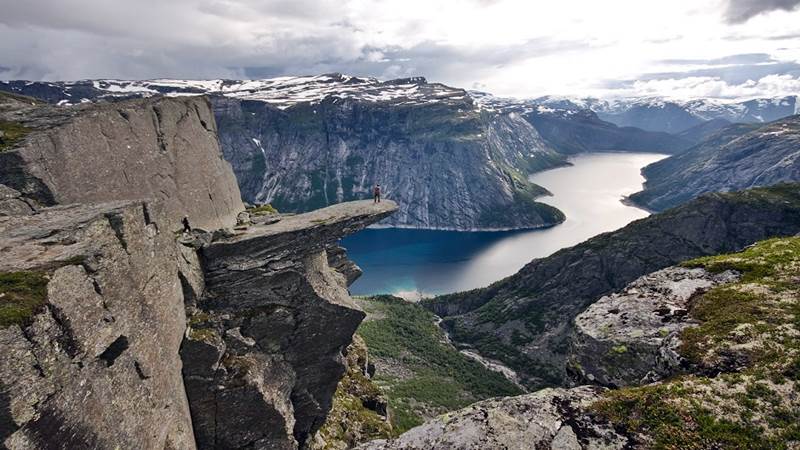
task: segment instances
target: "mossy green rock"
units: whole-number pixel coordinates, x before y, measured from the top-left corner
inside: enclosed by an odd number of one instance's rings
[[[22,271],[20,272],[0,272],[0,327],[23,324],[30,321],[35,313],[43,307],[46,301],[48,277],[44,272]]]

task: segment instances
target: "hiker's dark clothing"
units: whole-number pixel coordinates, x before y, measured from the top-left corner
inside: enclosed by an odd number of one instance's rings
[[[188,217],[184,217],[182,220],[183,227],[183,231],[189,233],[192,231],[192,230],[189,223]]]
[[[381,200],[381,191],[380,187],[375,187],[374,190],[374,203],[380,202]]]

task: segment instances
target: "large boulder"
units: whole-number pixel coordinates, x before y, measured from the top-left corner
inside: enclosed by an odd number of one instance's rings
[[[539,449],[566,450],[599,449],[627,449],[627,438],[617,433],[609,423],[594,418],[588,411],[589,406],[599,398],[605,389],[594,387],[584,386],[571,389],[546,389],[522,396],[493,399],[482,401],[452,413],[448,413],[412,429],[393,440],[376,440],[360,446],[359,450],[409,450],[432,449],[484,450],[516,450]]]
[[[676,266],[661,270],[639,278],[617,293],[603,297],[576,317],[567,368],[572,382],[576,384],[593,383],[611,387],[642,384],[662,379],[680,371],[685,362],[678,352],[680,331],[696,324],[687,316],[690,300],[717,285],[738,280],[738,275],[730,270],[716,274],[700,268],[685,268]]]

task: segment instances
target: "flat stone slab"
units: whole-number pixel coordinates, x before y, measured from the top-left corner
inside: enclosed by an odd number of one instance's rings
[[[253,224],[245,230],[238,230],[233,237],[221,240],[214,243],[224,244],[243,241],[258,237],[264,237],[310,229],[315,229],[335,228],[344,231],[344,234],[350,234],[360,230],[365,226],[375,222],[389,215],[398,209],[398,205],[390,200],[384,200],[379,203],[375,203],[371,200],[361,200],[341,203],[306,213],[283,216],[280,221],[269,224]]]

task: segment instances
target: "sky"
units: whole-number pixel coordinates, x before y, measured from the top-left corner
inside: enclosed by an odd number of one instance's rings
[[[429,81],[506,96],[523,97],[551,95],[614,97],[637,96],[734,99],[800,94],[800,0],[258,0],[0,0],[0,79],[54,80],[179,78],[184,79],[247,79],[335,72],[386,79],[424,75]]]

